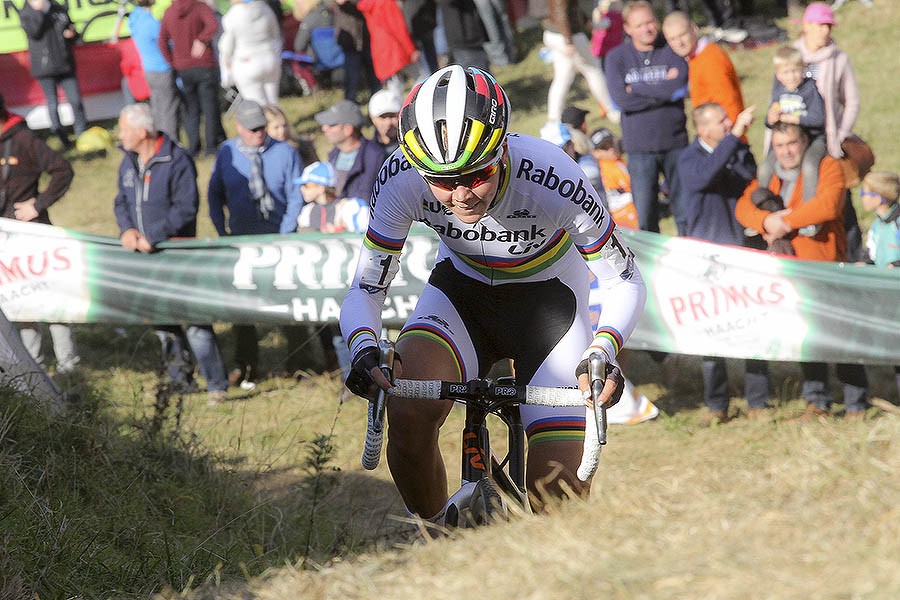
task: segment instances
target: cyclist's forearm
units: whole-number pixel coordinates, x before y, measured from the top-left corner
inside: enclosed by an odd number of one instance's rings
[[[602,301],[602,308],[595,335],[590,347],[585,351],[583,358],[587,358],[593,350],[598,349],[604,352],[610,360],[615,362],[618,353],[632,333],[643,310],[646,299],[646,288],[639,271],[635,268],[628,279],[617,277],[598,278]]]

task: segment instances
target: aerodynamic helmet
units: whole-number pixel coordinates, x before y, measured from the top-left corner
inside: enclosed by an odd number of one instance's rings
[[[491,74],[478,68],[449,65],[434,73],[410,92],[399,115],[399,140],[402,151],[414,168],[426,174],[440,175],[460,173],[477,168],[495,158],[504,140],[509,121],[509,103],[507,95]]]

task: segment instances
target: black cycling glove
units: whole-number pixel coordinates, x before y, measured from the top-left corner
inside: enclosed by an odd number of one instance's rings
[[[371,370],[379,366],[379,351],[377,347],[373,346],[369,346],[358,352],[352,359],[350,371],[345,382],[346,387],[352,392],[357,395],[366,398],[370,398],[374,397],[374,392],[375,382],[371,374]]]
[[[607,380],[612,377],[616,384],[616,389],[613,395],[606,403],[606,407],[610,408],[619,402],[624,392],[624,377],[619,367],[611,362],[606,362],[606,371],[605,375]],[[575,375],[577,379],[582,374],[589,374],[589,359],[582,359],[576,368]]]

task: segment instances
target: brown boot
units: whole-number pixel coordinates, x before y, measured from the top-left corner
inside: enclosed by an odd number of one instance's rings
[[[862,421],[866,420],[866,410],[860,410],[858,411],[847,411],[844,413],[843,420],[846,422],[851,422]]]

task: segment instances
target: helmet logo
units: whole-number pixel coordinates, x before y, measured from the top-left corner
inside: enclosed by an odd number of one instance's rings
[[[495,98],[491,98],[491,106],[489,119],[489,123],[493,125],[496,123],[498,103]]]

